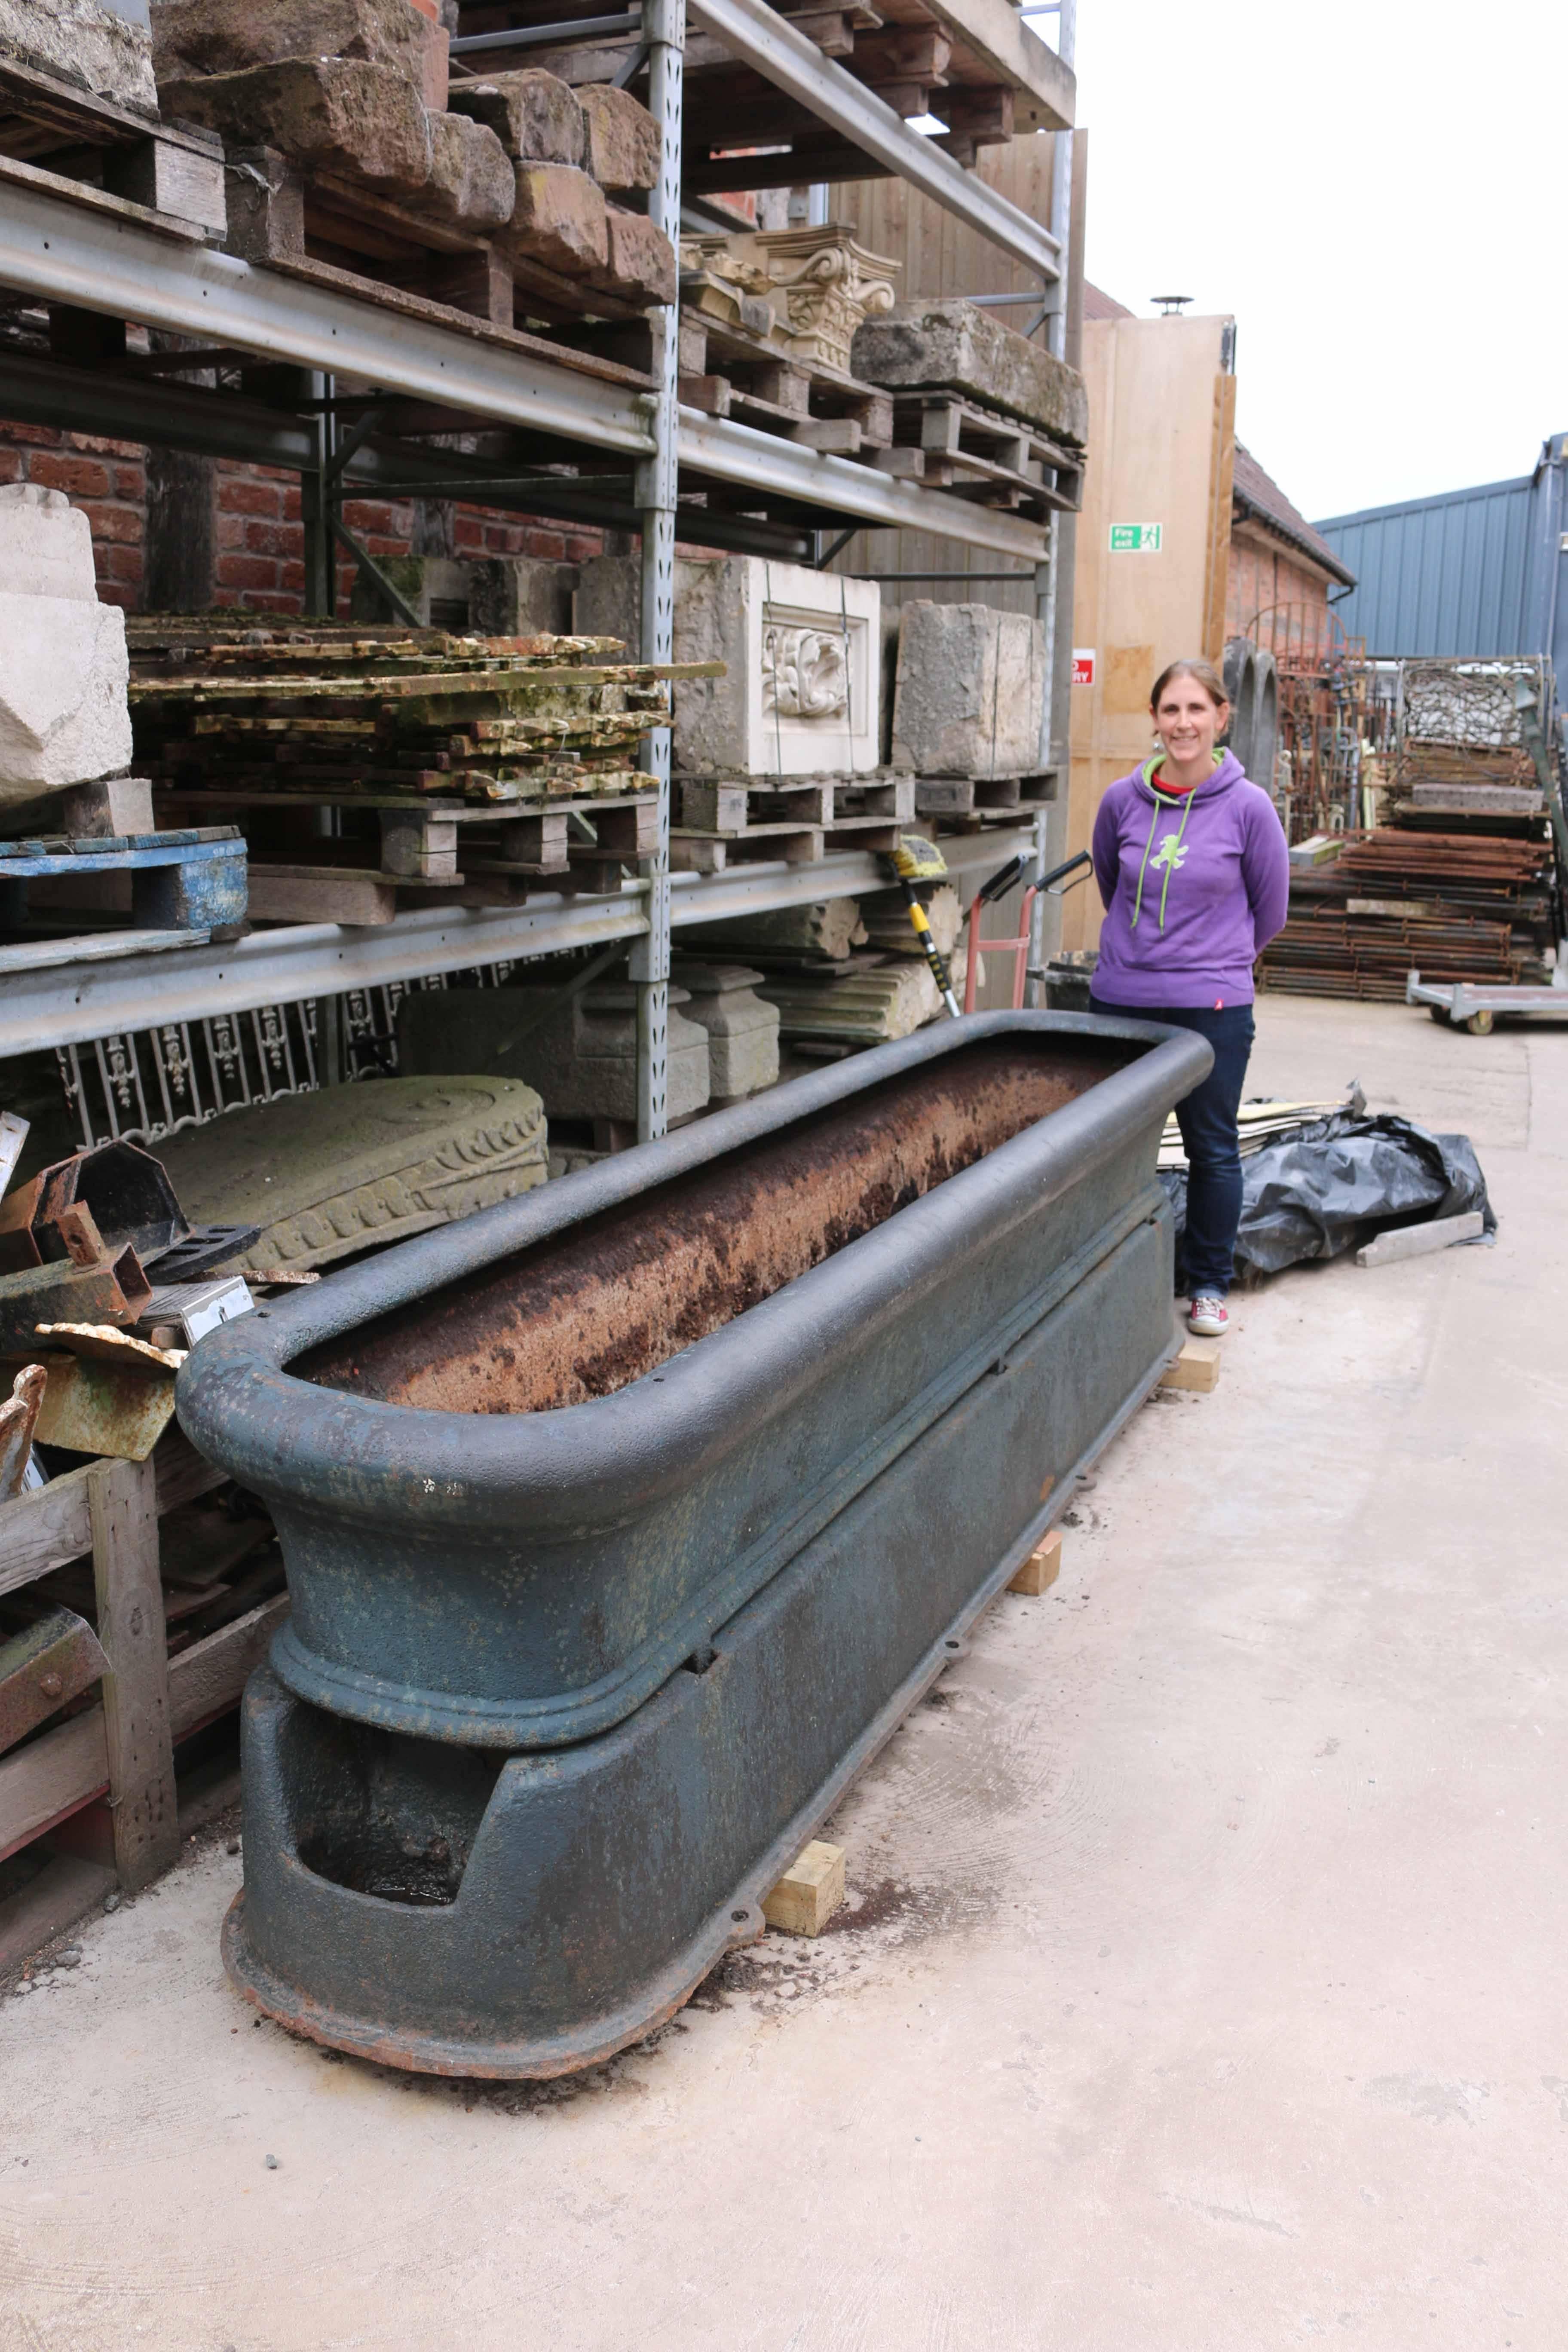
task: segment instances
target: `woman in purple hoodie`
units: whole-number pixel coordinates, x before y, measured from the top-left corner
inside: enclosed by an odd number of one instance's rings
[[[1243,1192],[1237,1117],[1253,1038],[1253,963],[1285,921],[1289,894],[1289,850],[1269,794],[1247,779],[1233,752],[1215,748],[1230,715],[1222,683],[1208,662],[1184,659],[1172,663],[1154,684],[1150,709],[1162,751],[1106,790],[1095,824],[1091,852],[1105,913],[1090,1003],[1092,1012],[1156,1020],[1194,1031],[1209,1041],[1215,1055],[1210,1076],[1176,1107],[1189,1171],[1182,1267],[1190,1297],[1188,1328],[1205,1336],[1223,1336]]]

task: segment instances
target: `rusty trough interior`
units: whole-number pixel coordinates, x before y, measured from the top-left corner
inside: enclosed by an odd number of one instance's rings
[[[980,1042],[725,1154],[716,1161],[573,1227],[300,1359],[292,1369],[319,1384],[410,1408],[510,1414],[559,1408],[611,1394],[684,1350],[1121,1067],[1139,1050],[1042,1037]]]

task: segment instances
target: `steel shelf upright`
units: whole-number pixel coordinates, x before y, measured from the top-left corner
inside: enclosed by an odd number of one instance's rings
[[[679,308],[672,303],[650,312],[652,371],[656,381],[652,422],[654,451],[638,466],[635,494],[641,510],[641,650],[645,660],[661,664],[673,660],[674,557],[679,483]],[[630,949],[629,972],[637,991],[637,1130],[639,1142],[652,1140],[666,1133],[668,985],[670,961],[670,867],[669,856],[671,732],[668,727],[656,730],[646,746],[649,771],[658,777],[658,838],[654,855],[638,867],[646,894],[647,929]],[[660,171],[649,202],[649,218],[679,249],[685,0],[645,0],[641,28],[649,56],[649,106],[660,130]]]

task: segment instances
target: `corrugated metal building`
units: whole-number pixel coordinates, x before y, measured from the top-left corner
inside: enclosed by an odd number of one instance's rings
[[[1568,675],[1568,555],[1564,546],[1564,462],[1568,434],[1547,440],[1533,476],[1321,520],[1315,528],[1359,583],[1334,608],[1349,636],[1364,640],[1368,654],[1380,656],[1552,656],[1559,677]]]

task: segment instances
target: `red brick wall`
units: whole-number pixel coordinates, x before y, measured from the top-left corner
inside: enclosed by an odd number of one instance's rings
[[[299,477],[283,471],[218,459],[216,470],[215,606],[297,614],[302,611],[306,581]]]
[[[26,424],[0,426],[0,483],[28,481],[64,492],[89,516],[100,599],[137,610],[142,579],[146,501],[144,451],[137,445]]]
[[[0,423],[0,483],[27,480],[63,491],[89,516],[100,599],[141,610],[147,508],[145,451],[140,446],[40,426]],[[215,468],[215,607],[295,614],[304,609],[305,565],[299,477],[282,470],[219,459]],[[580,562],[600,551],[597,534],[462,506],[454,518],[454,551],[458,558],[510,555]],[[347,500],[342,510],[346,526],[374,557],[406,556],[412,550],[416,513],[411,501]],[[352,559],[343,554],[339,561],[339,609],[346,614],[356,572]]]
[[[1325,649],[1334,630],[1328,598],[1331,583],[1323,573],[1293,558],[1289,551],[1238,524],[1231,540],[1226,636],[1250,636],[1280,657],[1298,654],[1316,655]]]

